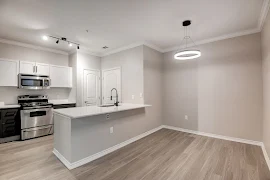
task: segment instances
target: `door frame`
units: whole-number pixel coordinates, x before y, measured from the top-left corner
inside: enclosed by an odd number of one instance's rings
[[[119,68],[120,72],[120,82],[121,82],[120,86],[121,92],[120,91],[121,99],[120,99],[122,102],[122,67],[121,66],[115,67],[106,69],[102,69],[102,82],[101,93],[102,91],[101,97],[102,95],[101,100],[102,105],[104,102],[104,72],[114,70],[118,70]]]
[[[82,95],[82,106],[87,106],[85,105],[84,94],[84,80],[85,82],[84,76],[84,72],[85,70],[94,71],[98,72],[99,76],[98,85],[98,89],[99,87],[98,93],[99,99],[97,105],[100,105],[101,103],[101,98],[102,100],[101,95],[101,71],[98,69],[84,68],[82,74],[82,84],[81,88],[82,87],[81,91]]]

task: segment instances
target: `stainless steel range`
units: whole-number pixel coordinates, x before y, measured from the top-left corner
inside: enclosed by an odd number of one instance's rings
[[[21,106],[20,114],[21,118],[21,139],[24,140],[50,134],[53,134],[53,121],[52,104],[48,103],[48,96],[46,95],[24,95],[22,96],[18,96],[18,102]]]

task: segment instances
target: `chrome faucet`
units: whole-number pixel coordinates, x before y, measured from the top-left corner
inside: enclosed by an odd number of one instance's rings
[[[116,102],[114,104],[115,106],[119,106],[118,97],[118,93],[116,88],[113,88],[111,91],[111,101],[113,97],[112,95],[112,91],[115,90],[116,92]]]

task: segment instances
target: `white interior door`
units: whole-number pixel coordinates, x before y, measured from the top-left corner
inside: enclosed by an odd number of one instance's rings
[[[84,106],[100,105],[100,71],[98,70],[84,70],[83,73],[83,102]]]
[[[112,95],[113,97],[111,101],[111,91],[113,88],[116,88],[118,93],[118,101],[121,102],[122,102],[121,95],[121,68],[119,67],[120,68],[116,68],[105,70],[102,71],[102,75],[103,79],[102,84],[102,103],[105,104],[111,104],[115,102],[116,100],[116,94],[115,90],[113,91],[112,91]]]

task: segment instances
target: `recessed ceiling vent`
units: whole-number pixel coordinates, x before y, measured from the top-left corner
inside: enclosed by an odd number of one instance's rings
[[[110,48],[106,46],[102,47],[104,49]]]

